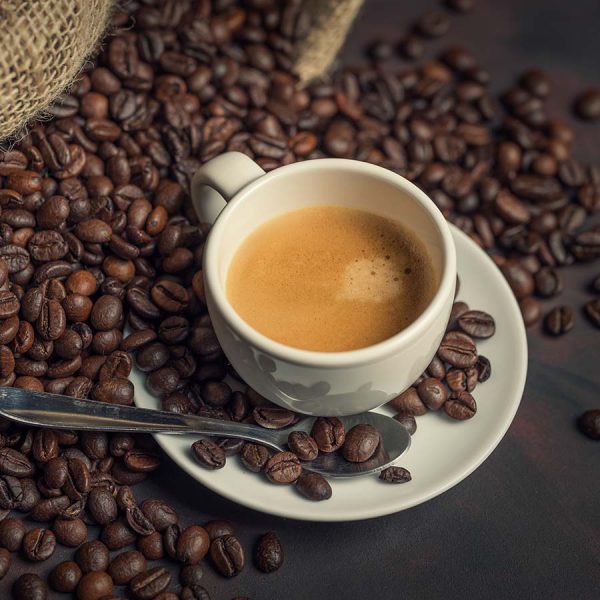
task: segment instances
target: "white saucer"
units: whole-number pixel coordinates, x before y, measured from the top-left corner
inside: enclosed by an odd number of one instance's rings
[[[443,413],[430,413],[417,419],[417,429],[408,452],[397,464],[409,469],[413,480],[407,484],[394,485],[381,482],[374,475],[348,480],[332,480],[333,497],[324,502],[312,502],[302,497],[291,487],[271,485],[266,479],[243,468],[236,457],[228,458],[227,466],[217,471],[209,471],[196,464],[189,447],[198,436],[173,436],[162,434],[156,436],[157,441],[168,455],[189,474],[215,492],[250,508],[288,518],[313,521],[350,521],[382,516],[412,507],[443,493],[473,472],[490,454],[501,440],[513,420],[522,396],[527,372],[527,342],[520,311],[512,293],[500,272],[483,251],[457,228],[451,227],[457,250],[458,268],[461,284],[459,299],[467,302],[471,307],[487,311],[496,319],[497,329],[494,338],[477,343],[479,352],[491,360],[493,374],[487,382],[478,386],[474,393],[478,407],[476,415],[470,420],[462,422],[452,420]],[[159,408],[159,402],[145,390],[142,374],[136,371],[131,376],[136,388],[136,405],[148,408]]]

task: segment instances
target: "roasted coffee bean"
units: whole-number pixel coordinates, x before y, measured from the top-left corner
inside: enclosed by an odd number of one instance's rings
[[[92,540],[80,546],[75,555],[75,559],[84,574],[94,571],[106,571],[110,560],[109,549],[101,540]]]
[[[461,315],[457,321],[458,325],[462,331],[472,337],[480,339],[486,339],[493,336],[495,332],[495,322],[492,316],[482,311],[470,310]]]
[[[178,523],[178,517],[174,509],[165,502],[161,500],[148,499],[143,501],[140,507],[144,514],[152,524],[155,529],[160,532],[164,531],[169,526]]]
[[[577,115],[584,120],[593,121],[600,119],[600,90],[595,89],[591,89],[582,93],[575,98],[574,108]]]
[[[435,355],[431,362],[427,368],[427,372],[430,376],[441,380],[445,377],[446,373],[446,369],[443,362]]]
[[[217,570],[225,577],[231,577],[239,574],[243,569],[245,565],[245,553],[238,539],[232,535],[227,535],[215,539],[210,545],[210,556]]]
[[[66,546],[76,547],[82,544],[87,538],[88,531],[87,526],[80,518],[68,519],[56,518],[52,528],[58,542]]]
[[[387,483],[398,484],[410,482],[412,478],[410,473],[407,469],[400,467],[392,466],[382,470],[379,476],[379,479]]]
[[[145,473],[154,471],[160,467],[160,458],[156,453],[149,451],[135,448],[126,452],[123,457],[123,461],[129,470],[138,473]]]
[[[21,478],[26,477],[30,477],[34,474],[35,470],[34,466],[24,454],[14,449],[5,447],[6,448],[0,448],[0,473],[4,475],[9,475]]]
[[[342,447],[342,453],[345,459],[351,462],[364,462],[370,459],[378,448],[380,441],[380,435],[376,428],[370,425],[364,424],[360,424],[351,428],[346,434],[344,445]]]
[[[408,432],[412,436],[416,432],[417,426],[416,420],[413,415],[402,412],[398,412],[393,418],[403,425]]]
[[[477,351],[474,343],[470,336],[464,333],[456,331],[449,331],[444,337],[438,350],[438,356],[444,361],[449,363],[453,366],[461,368],[467,368],[473,366],[477,359]]]
[[[562,292],[563,286],[562,280],[556,270],[547,266],[541,268],[534,276],[536,293],[543,298],[548,298],[559,294]]]
[[[94,600],[106,597],[110,598],[113,591],[113,582],[111,578],[107,573],[100,571],[94,571],[83,575],[77,587],[77,596],[79,600]]]
[[[161,533],[156,531],[149,535],[138,537],[137,546],[139,550],[147,560],[161,560],[164,556],[163,539]]]
[[[185,564],[192,565],[196,565],[205,557],[209,550],[210,545],[210,541],[208,533],[205,529],[197,525],[192,525],[183,530],[178,537],[175,550],[177,560]]]
[[[18,577],[12,587],[12,594],[15,600],[48,600],[48,587],[44,580],[37,575],[32,573],[24,573]]]
[[[134,532],[142,536],[149,535],[154,531],[154,527],[149,519],[144,514],[138,506],[132,506],[125,509],[125,518],[128,525]]]
[[[283,548],[279,539],[275,532],[269,532],[260,537],[254,549],[254,563],[259,570],[265,573],[271,573],[279,569],[282,565],[284,561],[284,557]]]
[[[22,542],[22,549],[25,556],[28,560],[36,562],[47,560],[54,552],[56,544],[56,539],[51,530],[40,528],[35,528],[28,531],[24,536]]]
[[[447,400],[443,407],[447,415],[457,420],[464,420],[472,418],[475,415],[477,408],[475,400],[469,392],[465,391],[461,391]]]
[[[15,552],[20,549],[25,533],[25,526],[21,520],[9,517],[0,522],[0,547],[6,548],[10,552]]]
[[[577,422],[579,428],[582,433],[593,440],[600,440],[600,410],[594,409],[585,412],[580,416]]]
[[[311,435],[315,441],[320,451],[328,453],[333,452],[338,449],[344,444],[345,438],[345,433],[343,424],[337,417],[320,417],[315,420],[311,431]]]
[[[305,497],[314,501],[320,501],[329,499],[332,495],[332,490],[330,485],[326,479],[320,474],[311,472],[303,472],[296,481],[295,488]]]
[[[120,553],[113,558],[108,566],[107,571],[116,585],[124,585],[130,582],[137,575],[146,571],[146,560],[142,553],[138,551],[133,550]]]
[[[554,336],[558,336],[563,335],[573,329],[575,316],[573,309],[567,305],[561,305],[549,311],[545,318],[544,323],[545,328],[548,333]]]
[[[203,400],[210,405],[218,407],[222,407],[229,403],[232,396],[232,390],[225,382],[213,382],[207,381],[202,384],[200,388],[200,393]]]
[[[135,576],[129,583],[129,589],[135,600],[151,600],[167,588],[171,581],[171,575],[164,567],[155,567],[151,569]]]
[[[283,408],[277,407],[257,407],[251,412],[255,422],[262,427],[269,429],[279,429],[284,428],[291,424],[294,421],[295,417],[294,413]]]
[[[283,484],[287,484],[292,483],[301,475],[302,469],[300,462],[297,456],[291,452],[284,451],[277,453],[267,460],[264,470],[268,478],[272,483]]]
[[[584,307],[585,313],[589,320],[595,327],[600,328],[600,299],[597,298],[586,303]]]
[[[417,392],[419,397],[425,405],[431,410],[439,410],[447,400],[448,396],[448,391],[444,384],[439,380],[432,377],[427,377],[417,386]]]
[[[82,576],[82,571],[76,562],[72,561],[66,561],[58,564],[51,572],[48,578],[49,584],[55,591],[63,593],[69,593],[74,592]]]
[[[316,442],[310,435],[303,431],[293,431],[288,437],[287,443],[291,451],[301,460],[308,461],[312,461],[318,456],[319,450]]]
[[[117,520],[104,526],[101,533],[100,539],[106,546],[110,550],[117,550],[133,544],[136,539],[136,534],[128,525],[124,519],[117,519]]]
[[[507,280],[517,299],[521,299],[532,294],[534,290],[534,280],[531,274],[517,262],[511,261],[502,266],[501,265],[501,270]]]
[[[226,462],[225,452],[214,441],[207,439],[201,439],[193,443],[192,448],[193,453],[197,461],[203,466],[210,469],[219,469],[224,467]]]
[[[115,520],[118,512],[116,502],[112,494],[107,488],[99,487],[91,488],[87,501],[86,508],[94,520],[100,525],[104,525]]]
[[[426,414],[427,408],[421,399],[417,391],[416,387],[412,386],[386,404],[398,412],[402,412],[416,416],[420,416]]]

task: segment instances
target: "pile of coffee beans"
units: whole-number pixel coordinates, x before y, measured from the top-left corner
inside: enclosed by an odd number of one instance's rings
[[[23,429],[2,423],[0,461],[0,580],[10,571],[11,553],[18,552],[32,564],[51,560],[58,544],[76,549],[73,559],[55,565],[48,578],[50,588],[58,592],[72,592],[81,600],[92,600],[113,594],[118,586],[123,586],[134,600],[153,598],[171,600],[180,597],[166,590],[175,585],[168,570],[161,566],[151,566],[147,562],[169,558],[181,564],[180,579],[182,600],[209,599],[209,593],[199,583],[203,569],[200,562],[208,555],[217,573],[227,577],[237,575],[245,566],[245,552],[229,521],[211,521],[201,526],[195,523],[184,527],[173,507],[160,499],[146,499],[138,504],[131,486],[139,482],[159,466],[159,458],[151,438],[119,434]],[[257,568],[265,572],[275,571],[283,563],[283,552],[280,540],[271,532],[259,539],[254,555]],[[34,574],[28,572],[15,581],[12,590],[16,600],[33,600],[47,597],[48,584]],[[99,539],[89,539],[90,526],[100,527]],[[39,525],[30,527],[17,515],[24,516]]]

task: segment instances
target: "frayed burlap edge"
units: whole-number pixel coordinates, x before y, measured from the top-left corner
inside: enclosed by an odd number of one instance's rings
[[[16,138],[27,125],[44,114],[48,108],[65,90],[70,88],[88,58],[94,51],[109,22],[114,0],[4,0],[0,7],[0,143]]]
[[[306,0],[307,4],[306,8],[312,16],[312,27],[306,38],[299,43],[295,53],[294,70],[302,84],[306,84],[324,74],[331,65],[344,42],[348,32],[362,5],[364,0]]]

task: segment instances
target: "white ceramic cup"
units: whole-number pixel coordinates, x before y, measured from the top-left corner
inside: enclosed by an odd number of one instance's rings
[[[445,330],[453,302],[456,278],[456,257],[454,244],[446,221],[432,201],[413,184],[395,173],[371,164],[345,159],[318,159],[283,166],[267,174],[253,161],[242,153],[230,152],[210,160],[197,171],[192,181],[192,200],[200,221],[214,223],[204,247],[203,270],[207,306],[216,335],[226,355],[238,373],[254,390],[274,403],[301,413],[324,416],[356,414],[380,406],[402,392],[422,374],[435,354]],[[388,339],[368,347],[344,352],[317,352],[290,347],[266,337],[248,324],[236,312],[226,296],[226,278],[231,261],[240,245],[251,232],[268,220],[290,211],[314,205],[339,205],[368,211],[400,222],[417,233],[428,249],[434,266],[437,290],[428,307],[411,325]]]

